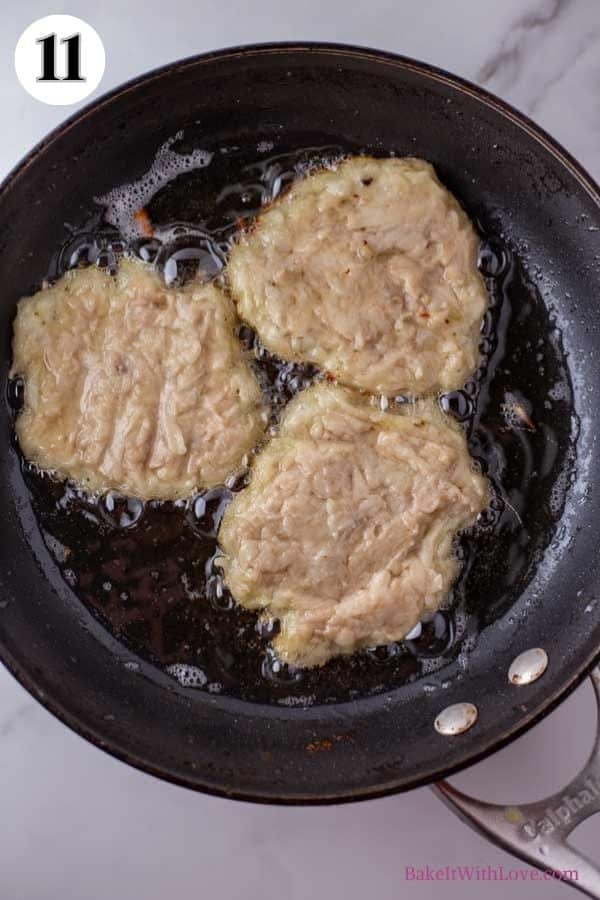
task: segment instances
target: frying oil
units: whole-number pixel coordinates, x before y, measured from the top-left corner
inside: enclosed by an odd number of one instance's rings
[[[479,263],[491,301],[482,325],[479,367],[463,389],[440,396],[440,407],[463,426],[472,457],[492,483],[492,500],[473,527],[458,537],[455,550],[462,563],[460,575],[443,609],[411,632],[410,639],[332,660],[317,670],[293,670],[278,660],[268,644],[279,628],[276,620],[261,620],[235,604],[215,564],[219,524],[231,497],[248,483],[247,468],[233,474],[225,485],[200,493],[186,502],[144,502],[111,492],[93,498],[68,483],[56,483],[23,460],[22,470],[42,534],[67,583],[94,616],[138,657],[162,668],[185,687],[290,706],[343,701],[385,691],[420,678],[428,691],[447,664],[457,659],[464,669],[480,630],[507,614],[531,578],[553,536],[572,477],[576,431],[571,384],[560,337],[540,296],[509,245],[483,229]],[[218,279],[237,229],[312,167],[334,164],[349,148],[314,145],[288,151],[264,140],[250,148],[224,147],[213,154],[192,145],[181,132],[160,148],[148,173],[133,184],[120,187],[100,199],[98,213],[53,257],[49,280],[78,265],[94,264],[116,269],[120,255],[127,252],[157,267],[169,285],[197,276]],[[241,324],[237,335],[250,355],[271,410],[271,430],[288,401],[321,375],[313,366],[283,362],[264,349],[251,329]],[[18,379],[9,385],[9,401],[16,415],[23,402],[23,386]],[[389,409],[409,398],[399,397],[384,400]]]

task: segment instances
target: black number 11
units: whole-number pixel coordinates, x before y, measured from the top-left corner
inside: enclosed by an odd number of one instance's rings
[[[56,74],[57,53],[56,34],[54,33],[35,41],[42,45],[42,74],[36,80],[41,81],[85,81],[80,72],[81,40],[81,34],[76,34],[66,39],[61,39],[60,43],[67,46],[66,57],[67,66],[65,76],[61,77]]]

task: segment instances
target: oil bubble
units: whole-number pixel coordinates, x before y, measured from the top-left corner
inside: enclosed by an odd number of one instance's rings
[[[191,502],[191,523],[194,531],[202,537],[216,539],[223,515],[232,497],[232,491],[224,487],[211,489],[196,496]]]
[[[280,632],[280,623],[278,619],[271,617],[266,617],[257,619],[256,627],[256,631],[261,638],[265,640],[273,640]]]
[[[117,256],[109,246],[99,251],[96,258],[95,263],[98,268],[105,269],[111,274],[115,274],[117,270]]]
[[[442,656],[453,641],[453,626],[451,618],[447,612],[437,611],[431,619],[423,622],[420,634],[414,639],[405,641],[408,649],[418,657],[425,658],[430,658]]]
[[[225,486],[233,493],[238,492],[244,488],[249,484],[250,476],[249,470],[247,468],[232,474],[226,481]]]
[[[291,363],[282,366],[275,380],[275,387],[290,397],[309,386],[317,372],[310,367]]]
[[[265,654],[261,668],[261,673],[265,679],[275,684],[283,685],[296,683],[302,680],[302,674],[301,670],[295,668],[280,660],[276,654],[272,649],[268,649]]]
[[[478,267],[482,274],[487,277],[496,278],[502,275],[508,267],[509,259],[507,250],[496,238],[489,238],[481,243],[478,258]]]
[[[108,524],[115,528],[128,529],[136,525],[142,516],[144,511],[145,506],[144,501],[138,498],[124,496],[114,491],[109,491],[101,497],[98,505],[103,519]]]
[[[184,284],[195,277],[202,277],[207,280],[217,275],[224,266],[224,260],[219,249],[207,238],[197,238],[193,242],[180,240],[177,244],[164,246],[155,257],[155,265],[162,271],[165,282],[168,286],[176,284]]]
[[[416,640],[421,636],[422,632],[422,624],[423,623],[419,622],[405,635],[404,640]]]
[[[494,530],[499,518],[499,511],[497,507],[490,504],[482,510],[478,515],[476,521],[478,528],[485,531]]]
[[[25,386],[23,378],[19,376],[9,379],[7,387],[7,400],[10,407],[14,413],[19,413],[23,407],[25,396]]]
[[[154,263],[161,248],[161,243],[154,239],[136,241],[132,246],[133,252],[138,256],[140,260],[148,264]]]
[[[56,261],[56,275],[60,276],[69,270],[94,264],[112,271],[116,270],[118,258],[125,250],[125,245],[117,232],[105,229],[96,231],[82,232],[73,236],[62,246]]]
[[[222,577],[218,574],[214,574],[207,579],[205,589],[207,598],[214,609],[218,611],[229,611],[233,609],[235,605],[233,598],[228,590],[225,586]]]
[[[492,312],[489,308],[485,313],[483,317],[482,322],[480,333],[484,339],[485,338],[490,339],[494,334],[495,330],[494,317]]]
[[[179,682],[181,686],[188,688],[203,688],[209,680],[203,670],[196,666],[182,663],[176,663],[170,665],[166,668],[166,672],[172,676]]]
[[[459,421],[465,421],[473,415],[474,407],[472,399],[465,391],[458,390],[443,394],[440,398],[440,405],[443,412],[450,414]]]
[[[497,513],[502,513],[505,508],[505,502],[501,495],[496,491],[490,499],[489,507]]]
[[[365,651],[367,656],[376,663],[384,664],[389,662],[400,655],[402,651],[400,645],[395,642],[390,643],[369,648]]]

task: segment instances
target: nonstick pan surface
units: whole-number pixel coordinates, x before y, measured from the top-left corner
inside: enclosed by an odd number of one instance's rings
[[[109,752],[149,772],[193,788],[234,797],[274,802],[323,802],[356,799],[413,787],[437,779],[495,750],[545,714],[576,685],[598,657],[600,613],[597,592],[600,559],[597,433],[600,429],[597,295],[600,282],[600,200],[597,187],[575,162],[543,132],[506,105],[473,86],[430,67],[384,53],[332,45],[264,45],[206,54],[153,72],[109,94],[68,121],[39,145],[6,180],[0,192],[0,257],[2,364],[8,399],[0,410],[2,534],[0,553],[0,656],[19,681],[65,723]],[[306,675],[302,684],[253,679],[238,661],[236,678],[215,692],[181,684],[164,669],[194,647],[196,622],[188,608],[157,649],[146,627],[127,628],[99,604],[86,602],[61,563],[48,505],[58,486],[39,482],[24,463],[14,442],[15,386],[8,383],[12,324],[17,300],[58,272],[74,237],[91,226],[103,228],[95,199],[149,171],[158,148],[178,134],[180,152],[201,148],[213,153],[214,166],[182,175],[152,198],[152,218],[193,223],[205,217],[220,184],[239,182],[258,152],[298,161],[299,155],[357,152],[421,156],[429,160],[481,229],[492,309],[482,340],[488,341],[486,370],[465,391],[477,412],[464,422],[471,451],[498,485],[496,508],[461,545],[468,561],[446,620],[428,639]],[[515,687],[506,677],[513,658],[532,647],[543,647],[550,661],[544,676],[529,686]],[[464,734],[448,737],[434,730],[435,717],[450,704],[463,702],[477,706],[478,722]],[[147,559],[132,530],[119,551],[144,566]],[[77,518],[64,526],[59,538],[75,546],[85,528]],[[450,411],[460,417],[463,397],[448,399]],[[88,555],[90,572],[100,558]],[[156,555],[168,553],[167,538]]]

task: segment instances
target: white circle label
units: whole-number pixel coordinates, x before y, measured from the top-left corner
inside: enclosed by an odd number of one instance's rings
[[[68,15],[51,15],[37,20],[25,29],[18,40],[15,51],[15,68],[18,79],[27,92],[36,99],[44,103],[54,105],[68,105],[81,101],[94,91],[101,81],[105,67],[105,52],[102,40],[94,28],[79,18]]]

